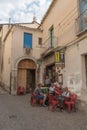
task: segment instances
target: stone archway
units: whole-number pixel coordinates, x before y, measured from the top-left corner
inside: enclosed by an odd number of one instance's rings
[[[36,73],[36,65],[34,61],[30,59],[25,59],[21,60],[18,64],[18,72],[17,76],[18,74],[17,79],[17,86],[21,86],[25,87],[26,92],[29,92],[30,88],[34,88],[35,87]]]

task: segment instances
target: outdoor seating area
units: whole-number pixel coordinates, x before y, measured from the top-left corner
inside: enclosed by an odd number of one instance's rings
[[[73,93],[70,92],[67,87],[63,88],[59,86],[55,85],[50,87],[55,88],[52,92],[52,88],[51,91],[49,86],[49,88],[47,87],[43,87],[39,88],[41,89],[41,92],[43,96],[39,95],[41,94],[36,95],[34,91],[33,93],[32,91],[31,96],[30,102],[32,106],[36,106],[37,104],[41,107],[42,106],[46,106],[49,111],[50,109],[53,113],[56,109],[59,109],[61,113],[63,111],[67,111],[69,113],[73,111],[76,112],[77,108],[76,106],[77,102],[77,94]],[[44,94],[46,98],[44,104],[45,102],[45,105],[43,104],[44,96]]]

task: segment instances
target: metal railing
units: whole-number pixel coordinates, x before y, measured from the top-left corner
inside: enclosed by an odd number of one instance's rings
[[[42,47],[45,48],[43,49],[43,53],[44,51],[51,50],[52,48],[56,48],[58,46],[58,37],[53,36],[52,39],[50,37],[48,39],[47,38],[45,42],[43,42]],[[52,41],[51,40],[52,40]]]
[[[87,8],[83,13],[79,15],[79,16],[76,20],[76,33],[78,34],[86,30],[87,30]]]

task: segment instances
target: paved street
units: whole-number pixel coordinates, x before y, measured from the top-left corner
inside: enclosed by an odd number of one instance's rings
[[[83,111],[73,112],[69,114],[67,111],[60,112],[58,109],[54,112],[49,111],[48,112],[47,107],[41,107],[37,106],[33,107],[29,104],[29,95],[23,96],[12,96],[8,94],[5,93],[0,95],[0,130],[87,130],[87,116]]]

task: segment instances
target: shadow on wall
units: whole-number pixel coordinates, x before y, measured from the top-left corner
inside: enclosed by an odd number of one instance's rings
[[[0,87],[5,91],[9,93],[10,93],[9,88],[11,88],[2,82],[0,82]]]

